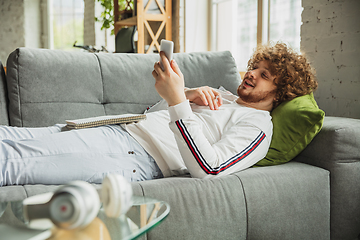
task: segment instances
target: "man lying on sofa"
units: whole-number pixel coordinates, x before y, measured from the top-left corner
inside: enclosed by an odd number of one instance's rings
[[[122,174],[128,181],[139,181],[188,173],[193,177],[201,178],[225,175],[251,167],[264,157],[268,151],[272,136],[272,125],[270,111],[280,103],[310,93],[318,87],[311,67],[305,57],[294,52],[285,45],[279,43],[275,45],[263,46],[256,51],[248,63],[248,71],[237,91],[239,96],[233,95],[223,89],[215,89],[208,87],[203,87],[192,89],[185,88],[183,76],[175,60],[169,62],[162,52],[161,57],[164,64],[164,71],[157,62],[152,73],[156,81],[155,87],[160,96],[164,99],[148,111],[146,120],[122,126],[112,125],[62,132],[63,124],[45,128],[20,128],[4,126],[0,128],[0,150],[1,160],[0,185],[27,184],[63,184],[73,180],[82,180],[94,183],[101,183],[103,178],[109,173]]]

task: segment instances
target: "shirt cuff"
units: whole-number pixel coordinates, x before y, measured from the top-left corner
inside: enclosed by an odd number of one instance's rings
[[[173,123],[174,122],[180,119],[184,119],[188,118],[193,114],[192,110],[190,106],[189,100],[187,100],[183,102],[173,106],[168,107],[169,115],[170,113],[170,119]]]

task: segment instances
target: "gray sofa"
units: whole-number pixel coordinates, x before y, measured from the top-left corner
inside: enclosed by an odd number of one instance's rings
[[[325,117],[323,128],[306,149],[290,162],[281,165],[252,168],[223,177],[205,180],[191,178],[186,176],[132,183],[134,193],[167,201],[171,207],[171,211],[165,221],[142,237],[144,239],[305,239],[360,239],[360,120],[335,117]],[[0,123],[4,125],[34,127],[64,123],[65,119],[73,119],[100,115],[143,112],[147,106],[152,105],[160,99],[153,86],[154,82],[151,72],[158,55],[125,54],[93,54],[80,52],[76,53],[52,50],[19,48],[10,55],[7,62],[7,73],[6,80],[2,69],[0,87]],[[235,92],[240,80],[234,61],[229,52],[177,54],[174,57],[182,70],[188,87],[207,85],[214,87],[224,86],[228,90]],[[37,184],[39,185],[5,186],[0,188],[0,202],[20,200],[30,196],[54,190],[57,186]],[[17,222],[10,209],[6,210],[0,222]]]

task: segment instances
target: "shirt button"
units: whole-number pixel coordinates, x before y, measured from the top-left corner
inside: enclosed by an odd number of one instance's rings
[[[133,173],[136,173],[136,170],[134,168]]]
[[[134,151],[128,151],[128,154],[134,154]]]

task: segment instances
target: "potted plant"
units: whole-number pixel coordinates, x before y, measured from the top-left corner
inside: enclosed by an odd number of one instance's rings
[[[100,2],[102,7],[103,7],[103,11],[100,16],[101,17],[95,17],[95,21],[101,22],[102,24],[101,30],[105,29],[109,29],[110,27],[114,26],[114,1],[112,0],[95,0],[99,2]],[[119,18],[121,18],[116,20],[120,20],[128,18],[133,16],[134,14],[134,1],[124,0],[118,0],[119,8],[123,10],[121,12],[120,10]],[[114,34],[114,30],[112,30],[110,34]]]

